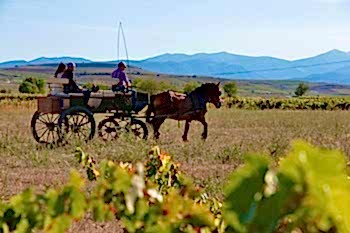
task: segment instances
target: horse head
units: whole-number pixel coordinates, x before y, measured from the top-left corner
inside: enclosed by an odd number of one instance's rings
[[[222,101],[220,97],[222,93],[221,92],[219,86],[220,88],[220,81],[218,84],[212,83],[207,83],[203,84],[198,88],[195,90],[199,93],[204,97],[207,102],[214,104],[216,108],[220,108],[222,104]]]

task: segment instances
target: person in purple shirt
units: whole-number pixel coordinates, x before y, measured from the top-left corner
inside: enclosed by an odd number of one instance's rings
[[[112,85],[112,91],[116,92],[120,91],[124,93],[130,92],[132,95],[132,104],[134,109],[136,102],[136,93],[135,91],[131,89],[131,83],[127,76],[125,72],[124,72],[126,68],[126,64],[124,62],[120,62],[119,64],[118,62],[118,68],[114,71],[112,73],[112,78],[114,79],[118,79],[118,83],[116,85]]]
[[[112,91],[124,91],[130,87],[131,87],[131,83],[124,71],[126,68],[126,66],[124,62],[120,62],[118,65],[118,69],[114,70],[112,74],[112,78],[117,79],[120,81],[114,87],[115,90]]]

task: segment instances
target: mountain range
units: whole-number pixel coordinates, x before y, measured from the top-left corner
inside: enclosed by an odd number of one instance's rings
[[[342,83],[350,83],[350,53],[338,50],[331,50],[331,51],[312,57],[293,61],[265,56],[257,57],[231,54],[226,52],[214,53],[200,53],[192,55],[180,54],[169,54],[169,53],[139,61],[134,60],[129,62],[131,65],[155,72],[160,73],[179,75],[195,75],[208,76],[232,79],[277,80],[294,79],[315,82]],[[31,61],[23,61],[23,60],[0,63],[0,68],[8,68],[16,66],[47,64],[66,62],[85,63],[85,66],[94,61],[82,58],[66,57],[48,58],[42,57]]]

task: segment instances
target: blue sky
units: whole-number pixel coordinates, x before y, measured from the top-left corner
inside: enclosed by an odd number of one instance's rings
[[[117,59],[117,22],[122,20],[125,31],[130,58],[140,59],[164,53],[187,53],[228,51],[232,53],[256,56],[265,55],[291,59],[295,59],[315,55],[335,48],[350,52],[350,0],[206,0],[123,0],[62,0],[58,1],[40,0],[0,0],[0,61],[19,59],[29,60],[41,56],[78,56],[98,60],[106,60]]]

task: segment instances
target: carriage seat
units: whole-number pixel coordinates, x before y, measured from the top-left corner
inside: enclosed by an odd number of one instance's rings
[[[104,98],[102,97],[109,98],[115,98],[117,96],[126,96],[128,97],[132,95],[129,93],[121,93],[117,92],[117,93],[112,91],[102,90],[104,91],[99,91],[95,93],[91,93],[90,98]]]
[[[47,80],[47,84],[50,91],[49,90],[50,95],[55,96],[63,93],[64,85],[69,83],[69,81],[68,79],[54,78],[48,78]]]

